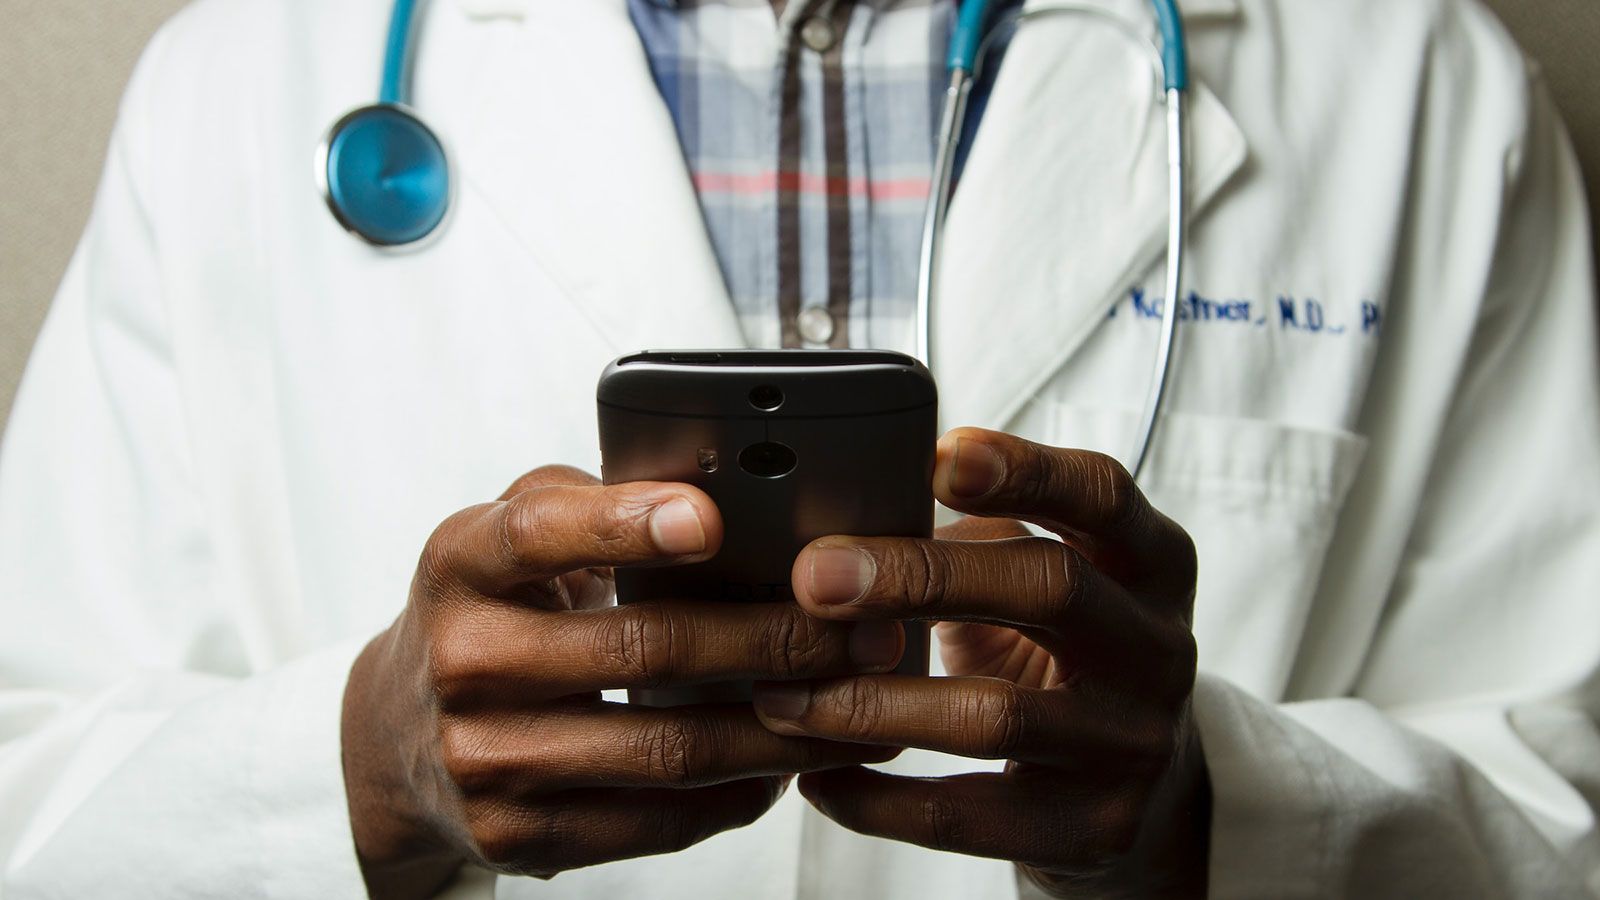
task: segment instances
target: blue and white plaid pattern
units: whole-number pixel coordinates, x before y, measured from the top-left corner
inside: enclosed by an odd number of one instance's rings
[[[821,309],[832,318],[832,346],[911,347],[921,222],[931,171],[935,131],[946,78],[943,61],[955,7],[951,0],[788,0],[630,0],[630,9],[662,96],[672,113],[715,252],[747,338],[754,346],[808,346],[796,321],[803,311],[815,325]],[[835,41],[806,43],[804,25],[815,17],[832,23]]]

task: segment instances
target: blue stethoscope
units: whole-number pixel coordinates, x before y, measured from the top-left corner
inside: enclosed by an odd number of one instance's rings
[[[346,229],[369,244],[383,249],[415,246],[437,232],[450,209],[453,191],[449,160],[441,139],[410,107],[413,32],[417,0],[396,0],[391,18],[378,103],[351,110],[333,125],[318,150],[316,170],[318,182],[330,211]]]
[[[1160,37],[1159,45],[1146,40],[1139,29],[1102,7],[1083,2],[1052,2],[1032,5],[991,23],[992,0],[963,0],[946,57],[949,81],[940,122],[932,188],[924,221],[916,308],[917,356],[932,366],[932,316],[944,229],[971,90],[995,35],[1041,17],[1070,13],[1102,16],[1149,50],[1157,78],[1163,84],[1168,123],[1169,209],[1165,304],[1155,368],[1132,459],[1135,476],[1143,472],[1171,373],[1184,257],[1186,222],[1186,155],[1185,108],[1189,78],[1186,40],[1177,0],[1153,0]],[[326,202],[340,224],[367,243],[380,248],[414,247],[439,231],[452,205],[450,162],[441,139],[408,105],[417,0],[395,0],[388,34],[379,102],[353,110],[333,125],[319,149],[316,174]]]

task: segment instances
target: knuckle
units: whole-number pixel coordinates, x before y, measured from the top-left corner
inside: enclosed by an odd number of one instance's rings
[[[857,678],[852,680],[845,701],[847,706],[843,711],[843,731],[849,737],[856,740],[870,740],[878,731],[886,713],[886,698],[880,683],[868,678]]]
[[[666,851],[677,852],[687,849],[721,832],[750,825],[761,817],[777,798],[777,792],[771,789],[776,783],[776,778],[762,778],[729,788],[722,801],[709,810],[702,806],[676,805],[661,808],[658,813],[657,828]]]
[[[498,772],[486,743],[474,730],[459,723],[448,722],[440,726],[438,742],[440,763],[451,780],[464,794],[473,795],[481,792],[497,780]]]
[[[441,593],[448,585],[452,584],[453,558],[451,535],[442,526],[425,543],[417,565],[416,578],[417,585],[430,595]]]
[[[730,814],[727,826],[735,828],[747,826],[759,820],[780,798],[784,790],[782,782],[777,776],[767,776],[748,780],[729,806]]]
[[[469,836],[480,858],[492,868],[503,874],[538,875],[548,870],[547,861],[560,842],[551,817],[535,809],[522,809],[512,812],[494,808],[473,818],[469,825]]]
[[[1084,483],[1092,500],[1092,508],[1097,510],[1104,526],[1113,528],[1130,524],[1138,518],[1142,510],[1141,494],[1132,474],[1116,458],[1100,453],[1086,453],[1084,457]]]
[[[660,687],[670,680],[675,664],[676,644],[684,630],[676,627],[673,614],[661,606],[652,603],[619,608],[600,632],[600,651],[631,684],[641,687]]]
[[[649,518],[656,506],[654,500],[646,500],[625,492],[608,491],[595,493],[587,497],[581,520],[597,523],[592,535],[603,555],[613,556],[632,555],[650,545]]]
[[[518,478],[506,491],[502,496],[507,498],[545,486],[556,485],[592,485],[599,482],[591,474],[571,466],[561,465],[546,465],[531,471]]]
[[[554,467],[547,466],[535,469],[524,474],[515,480],[503,495],[507,499],[526,493],[551,482]]]
[[[1074,549],[1061,542],[1041,539],[1044,551],[1045,589],[1047,608],[1051,618],[1056,621],[1063,620],[1079,607],[1094,576],[1094,571],[1086,559]]]
[[[965,812],[957,801],[946,795],[935,794],[922,800],[917,814],[930,847],[943,852],[956,852],[965,846],[966,819]]]
[[[1007,488],[1021,509],[1037,509],[1047,505],[1057,492],[1060,473],[1055,450],[1043,446],[1029,445],[1029,450],[1024,454],[1021,464],[1009,469],[1007,473]]]
[[[1175,523],[1166,520],[1165,525],[1171,534],[1172,548],[1167,555],[1172,573],[1175,581],[1187,586],[1188,590],[1183,596],[1186,615],[1192,610],[1195,594],[1195,587],[1199,571],[1199,564],[1197,547],[1191,535]]]
[[[1148,738],[1146,754],[1148,762],[1145,772],[1153,778],[1166,772],[1173,764],[1181,745],[1175,727],[1167,726],[1157,730]]]
[[[947,558],[934,542],[919,541],[914,544],[918,552],[899,554],[900,566],[900,582],[904,587],[904,598],[913,610],[926,610],[936,608],[943,602],[948,589]]]
[[[1187,629],[1183,629],[1179,634],[1173,653],[1170,683],[1170,693],[1167,698],[1169,703],[1181,706],[1187,704],[1193,692],[1198,670],[1198,646],[1194,635]]]
[[[830,660],[831,635],[835,632],[827,624],[805,615],[796,608],[785,607],[771,622],[772,631],[768,645],[770,649],[770,667],[772,674],[781,680],[792,680],[823,671]]]
[[[512,864],[518,857],[521,848],[519,843],[507,828],[491,820],[480,819],[474,821],[469,827],[470,838],[480,857],[493,868],[504,869]]]
[[[973,693],[967,701],[968,705],[961,718],[965,731],[972,736],[971,756],[1004,760],[1014,755],[1023,744],[1027,730],[1027,717],[1031,701],[1021,689],[1009,682],[1002,682],[993,689]]]
[[[1181,746],[1180,726],[1165,717],[1137,726],[1130,740],[1126,758],[1132,772],[1147,780],[1156,780],[1172,766]]]
[[[503,558],[514,572],[531,573],[537,569],[542,554],[540,544],[543,537],[543,509],[545,497],[543,490],[535,489],[518,494],[507,501],[499,521],[499,548]]]
[[[487,507],[479,506],[462,510],[449,517],[434,530],[424,544],[418,562],[416,574],[416,584],[430,594],[446,593],[458,583],[456,572],[463,552],[462,544],[473,520],[482,514]]]
[[[698,843],[706,837],[704,826],[689,808],[682,806],[673,805],[660,808],[658,815],[658,826],[662,841],[663,849],[669,852],[680,852]]]
[[[1105,861],[1115,860],[1125,857],[1134,851],[1143,828],[1145,802],[1141,792],[1133,790],[1120,791],[1098,804],[1093,816],[1095,823],[1088,849],[1091,854]]]
[[[688,811],[682,807],[667,807],[661,810],[661,829],[662,847],[673,854],[691,848],[700,841],[699,829]]]
[[[1149,683],[1151,698],[1159,711],[1169,716],[1179,713],[1189,705],[1197,678],[1198,666],[1198,645],[1193,633],[1186,627],[1173,626],[1162,630],[1155,637],[1155,654],[1158,660],[1151,673],[1154,681]]]
[[[696,784],[704,768],[701,756],[701,743],[697,730],[685,718],[669,717],[644,730],[641,736],[640,756],[643,760],[648,777],[664,785],[682,788]]]
[[[443,709],[452,709],[467,702],[491,680],[493,674],[485,669],[480,648],[465,629],[441,628],[428,641],[426,655],[428,670],[426,676],[434,698]]]

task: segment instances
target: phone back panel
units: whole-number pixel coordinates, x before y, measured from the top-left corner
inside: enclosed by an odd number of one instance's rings
[[[619,604],[645,600],[710,599],[732,602],[794,601],[789,579],[796,556],[811,540],[830,535],[926,537],[932,535],[934,508],[931,486],[937,423],[935,389],[925,367],[899,354],[840,351],[743,351],[710,353],[644,354],[615,362],[602,378],[598,394],[603,476],[607,484],[641,481],[687,482],[707,492],[724,516],[725,536],[718,554],[707,562],[681,567],[625,569],[616,572]],[[725,684],[686,689],[634,692],[635,701],[653,705],[749,700],[749,684]],[[909,627],[902,673],[926,674],[927,634],[924,627]]]

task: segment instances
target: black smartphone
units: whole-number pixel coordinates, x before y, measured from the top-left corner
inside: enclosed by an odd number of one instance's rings
[[[681,567],[619,569],[615,575],[618,603],[692,598],[737,602],[792,602],[791,570],[798,553],[811,541],[828,535],[930,537],[935,517],[931,484],[937,428],[937,393],[930,372],[912,357],[890,352],[835,350],[742,351],[650,352],[619,358],[604,371],[597,393],[603,480],[608,484],[647,481],[687,483],[706,491],[722,513],[726,532],[718,554],[708,561]],[[631,692],[631,702],[660,706],[750,700],[749,682]],[[925,626],[906,625],[907,651],[897,672],[927,674],[928,634]]]

